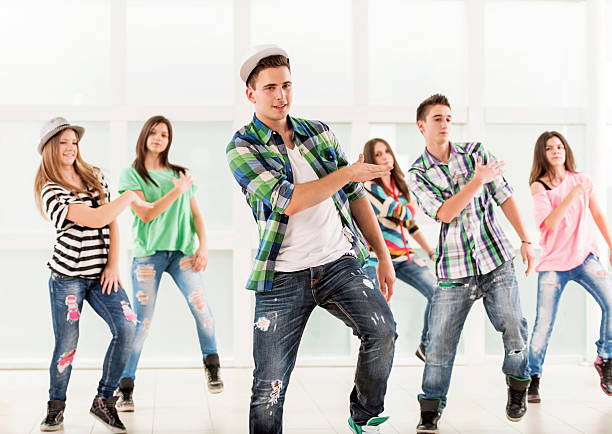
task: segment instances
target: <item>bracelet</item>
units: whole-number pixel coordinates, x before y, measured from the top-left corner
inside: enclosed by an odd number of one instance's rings
[[[521,240],[521,243],[523,243],[531,245],[532,243],[533,242],[527,241],[525,241]]]

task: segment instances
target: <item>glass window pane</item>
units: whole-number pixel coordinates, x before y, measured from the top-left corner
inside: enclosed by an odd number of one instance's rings
[[[379,0],[369,2],[369,104],[385,105],[416,106],[422,100],[435,93],[444,93],[458,106],[467,105],[467,64],[465,2],[461,1],[445,0],[428,1]]]
[[[110,0],[85,1],[65,0],[52,1],[29,0],[17,2],[0,2],[0,16],[4,17],[0,32],[0,39],[3,43],[0,59],[0,92],[2,104],[35,105],[109,104],[111,92],[110,85]]]
[[[203,215],[207,231],[216,230],[231,230],[232,224],[232,200],[234,180],[229,169],[225,155],[225,149],[233,133],[232,124],[221,122],[216,123],[180,122],[173,122],[173,140],[169,157],[170,162],[187,167],[192,174],[194,181],[198,188],[196,195],[199,207]],[[129,163],[133,161],[136,141],[144,122],[129,122],[128,127],[128,146],[130,150]]]
[[[294,88],[294,104],[307,105],[348,105],[352,101],[351,2],[347,0],[328,1],[324,0],[311,0],[306,7],[303,1],[289,0],[280,3],[274,0],[251,1],[251,37],[252,45],[275,43],[286,50],[290,58]],[[324,31],[324,44],[322,41]]]
[[[504,1],[486,2],[485,23],[485,101],[488,106],[524,107],[550,107],[585,106],[586,97],[586,2],[576,1],[538,1]],[[520,22],[520,30],[516,25]]]
[[[195,105],[232,104],[234,83],[239,71],[233,71],[233,2],[177,0],[170,3],[162,1],[127,0],[127,103],[138,105]]]

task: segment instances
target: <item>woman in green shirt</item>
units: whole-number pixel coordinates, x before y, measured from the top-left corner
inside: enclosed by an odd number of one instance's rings
[[[224,389],[220,376],[213,317],[203,287],[202,271],[206,268],[208,259],[204,223],[194,195],[196,188],[185,168],[169,163],[168,156],[172,139],[172,127],[170,121],[162,116],[153,116],[145,122],[137,141],[136,158],[132,166],[123,170],[120,176],[119,192],[132,190],[143,199],[153,204],[153,209],[132,206],[134,217],[132,227],[134,253],[132,272],[133,301],[138,321],[130,356],[122,375],[117,393],[119,397],[116,408],[120,411],[134,411],[132,395],[137,364],[152,320],[160,280],[164,271],[170,274],[185,297],[195,320],[207,378],[208,388],[211,393],[219,393]],[[194,242],[196,234],[200,243]]]

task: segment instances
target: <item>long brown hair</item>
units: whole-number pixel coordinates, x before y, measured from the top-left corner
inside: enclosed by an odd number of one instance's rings
[[[365,143],[363,151],[364,159],[365,163],[375,164],[375,145],[379,142],[384,144],[386,148],[391,154],[393,158],[393,168],[391,171],[391,176],[399,190],[405,197],[408,202],[410,202],[410,193],[406,183],[404,174],[401,169],[391,148],[387,141],[381,138],[372,138]],[[372,181],[385,188],[381,178],[377,178]]]
[[[529,181],[530,185],[546,175],[552,173],[552,168],[546,156],[546,144],[549,139],[556,137],[562,142],[565,150],[565,169],[571,172],[576,172],[573,153],[566,139],[561,133],[554,131],[544,131],[538,138],[535,144],[533,160]]]
[[[181,166],[169,163],[168,156],[172,141],[173,131],[170,121],[165,116],[157,115],[148,119],[144,124],[137,140],[136,149],[136,157],[132,165],[136,170],[145,182],[158,186],[158,185],[149,174],[145,166],[145,158],[148,151],[146,146],[148,138],[154,127],[163,122],[168,127],[168,145],[164,151],[159,156],[161,165],[169,168],[178,174],[185,174],[187,169]]]
[[[71,184],[63,177],[60,162],[59,147],[60,137],[64,129],[53,136],[42,149],[42,160],[36,173],[34,184],[34,194],[37,207],[40,213],[45,216],[42,202],[41,193],[45,184],[50,183],[54,183],[70,191],[75,194],[82,193],[92,196],[92,190],[98,193],[98,200],[100,204],[105,203],[106,197],[104,190],[99,178],[100,173],[100,169],[90,165],[81,158],[78,142],[76,157],[73,165],[76,172],[86,186],[87,190],[82,190]],[[80,136],[75,132],[78,141]]]

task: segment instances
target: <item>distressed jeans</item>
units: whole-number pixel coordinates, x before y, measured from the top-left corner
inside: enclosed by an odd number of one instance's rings
[[[530,375],[541,376],[544,361],[549,341],[556,316],[559,300],[564,289],[568,282],[572,280],[584,287],[588,293],[592,295],[602,310],[600,329],[600,337],[596,344],[598,355],[603,358],[612,358],[612,280],[595,255],[590,254],[580,266],[568,271],[543,271],[538,274],[537,314],[530,344],[529,361]]]
[[[436,280],[433,273],[429,268],[424,260],[413,255],[411,261],[393,262],[396,278],[413,287],[423,295],[427,299],[427,303],[424,314],[424,320],[421,337],[421,342],[427,344],[428,322],[428,318]],[[376,268],[377,262],[371,261],[364,269],[371,280],[375,281],[375,287],[378,289],[379,285],[376,273]]]
[[[214,324],[214,320],[204,289],[202,273],[193,271],[193,256],[187,256],[179,251],[159,251],[150,256],[133,258],[131,273],[132,277],[133,298],[137,321],[136,331],[128,361],[121,377],[135,379],[135,374],[144,343],[147,336],[152,322],[159,285],[163,272],[169,273],[185,298],[195,320],[203,361],[207,355],[217,353]]]
[[[505,353],[502,369],[504,374],[520,378],[528,378],[527,331],[527,322],[522,313],[518,290],[518,286],[512,261],[508,261],[487,274],[457,279],[438,279],[431,305],[429,320],[429,340],[426,350],[426,361],[422,384],[423,393],[419,395],[419,399],[440,399],[440,412],[445,406],[457,347],[464,323],[473,304],[477,299],[482,298],[485,309],[491,322],[497,331],[502,333]]]
[[[250,408],[250,434],[282,433],[283,407],[286,391],[295,362],[299,344],[309,316],[316,306],[322,307],[346,324],[361,341],[355,376],[355,384],[350,396],[350,413],[356,424],[364,424],[372,417],[378,416],[383,410],[387,381],[392,365],[396,335],[393,316],[383,296],[367,277],[358,261],[353,256],[344,256],[331,263],[295,272],[277,272],[274,276],[272,291],[257,292],[254,319],[253,354],[255,365]]]
[[[66,401],[66,394],[79,337],[79,324],[84,300],[87,300],[93,309],[109,326],[112,336],[102,367],[102,377],[99,382],[97,395],[105,399],[113,395],[128,357],[129,350],[135,329],[136,317],[131,309],[128,297],[123,289],[103,295],[100,279],[89,279],[78,277],[69,277],[52,272],[49,281],[49,289],[55,344],[50,369],[50,381],[49,400]]]

